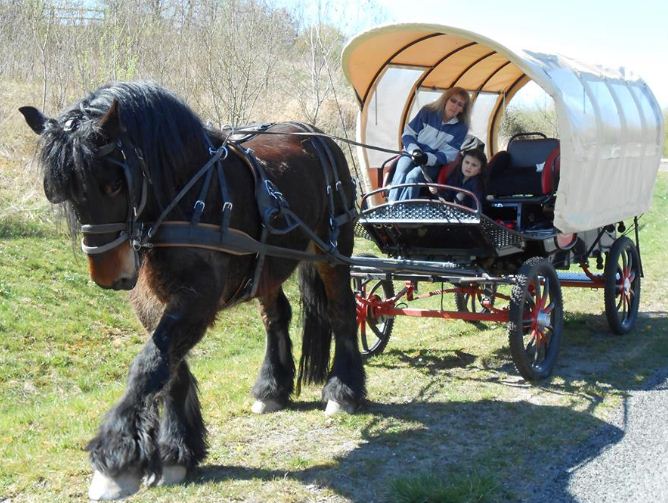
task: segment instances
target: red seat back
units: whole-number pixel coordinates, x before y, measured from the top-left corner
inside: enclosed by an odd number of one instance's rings
[[[558,144],[550,153],[547,158],[542,173],[542,177],[541,181],[543,194],[550,194],[555,191],[557,187],[560,167],[560,149]]]
[[[442,165],[437,176],[435,183],[442,184],[442,185],[446,184],[448,178],[461,161],[461,154],[459,154],[454,161],[446,164]]]

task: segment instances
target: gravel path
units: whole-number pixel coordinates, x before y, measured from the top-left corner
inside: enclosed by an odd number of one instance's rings
[[[650,378],[642,390],[632,391],[621,409],[611,422],[602,428],[575,452],[570,453],[558,466],[551,467],[548,476],[551,480],[532,498],[525,500],[537,503],[579,502],[586,503],[668,503],[668,366]]]

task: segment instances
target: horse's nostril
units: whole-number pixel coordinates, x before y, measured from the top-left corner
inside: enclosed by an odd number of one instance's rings
[[[133,289],[136,284],[137,280],[137,276],[136,275],[130,278],[125,277],[118,280],[111,286],[115,290],[129,290]]]

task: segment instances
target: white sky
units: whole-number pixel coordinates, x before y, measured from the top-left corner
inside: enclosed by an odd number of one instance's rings
[[[375,0],[384,10],[382,22],[407,22],[416,21],[438,23],[463,28],[498,41],[502,44],[526,49],[559,53],[584,62],[613,67],[623,66],[640,76],[649,85],[663,109],[668,108],[668,0],[549,0]],[[371,16],[377,23],[379,12]]]
[[[307,20],[322,17],[336,24],[351,37],[360,32],[377,25],[400,22],[423,22],[443,24],[469,30],[511,47],[561,54],[583,62],[612,67],[622,66],[643,78],[652,90],[663,109],[668,109],[668,0],[410,0],[270,0],[273,4],[302,12]]]

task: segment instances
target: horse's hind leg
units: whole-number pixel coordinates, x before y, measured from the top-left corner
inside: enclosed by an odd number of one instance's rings
[[[321,327],[319,335],[305,333],[304,340],[315,337],[328,338],[330,329],[334,337],[335,343],[334,358],[330,368],[322,394],[323,401],[327,403],[326,414],[333,414],[342,409],[348,412],[353,412],[360,406],[366,394],[364,369],[356,338],[356,311],[354,298],[350,285],[349,267],[341,265],[335,266],[324,263],[314,264],[302,264],[300,271],[300,278],[303,294],[310,298],[305,300],[305,317],[316,318],[311,320],[304,319],[305,331],[310,324],[313,328],[319,323],[329,325]],[[311,377],[306,370],[306,381],[318,381],[323,377],[319,374],[326,369],[328,359],[329,347],[326,340],[319,341],[320,348],[309,350],[305,347],[303,353],[310,352],[310,357],[302,357],[302,364],[317,369],[312,371]],[[326,309],[326,320],[317,320],[321,317],[317,312],[317,304]],[[307,308],[307,302],[313,306]],[[311,342],[309,346],[318,346]],[[318,332],[311,327],[312,332]],[[311,357],[312,362],[306,362]]]
[[[292,393],[295,370],[289,333],[289,326],[291,318],[291,308],[281,286],[264,294],[259,297],[261,314],[266,330],[266,348],[264,360],[258,377],[252,391],[255,400],[252,411],[258,413],[270,412],[281,409],[286,405]]]

